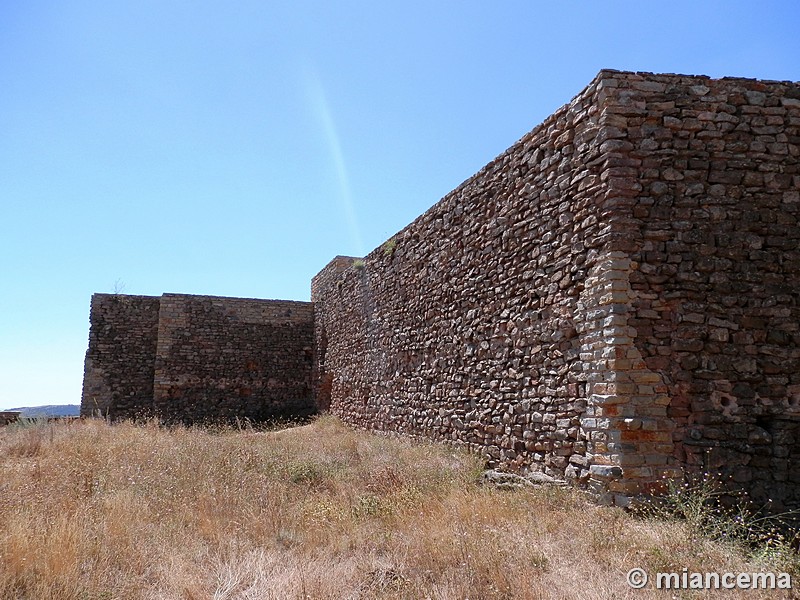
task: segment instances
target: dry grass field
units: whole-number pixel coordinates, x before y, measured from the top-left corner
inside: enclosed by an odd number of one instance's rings
[[[748,572],[790,570],[800,582],[796,558],[783,547],[746,552],[738,544],[713,541],[686,522],[637,518],[618,509],[593,506],[578,490],[543,488],[510,492],[487,488],[476,483],[482,466],[476,458],[444,447],[411,443],[351,430],[329,416],[307,425],[278,431],[218,431],[125,424],[112,426],[100,421],[8,427],[0,430],[0,598],[64,600],[159,599],[364,599],[369,598],[520,599],[791,598],[792,592],[737,591],[719,592],[632,590],[624,577],[633,566],[649,571]]]

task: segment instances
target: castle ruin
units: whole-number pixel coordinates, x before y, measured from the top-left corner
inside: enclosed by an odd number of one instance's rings
[[[81,412],[123,418],[147,411],[169,419],[262,418],[325,409],[360,427],[463,445],[485,456],[490,465],[523,471],[535,469],[589,488],[606,503],[626,504],[631,496],[660,490],[664,480],[688,473],[718,473],[726,483],[777,510],[800,507],[800,83],[602,71],[579,95],[363,260],[338,256],[312,280],[311,303],[168,295],[157,297],[94,295]]]

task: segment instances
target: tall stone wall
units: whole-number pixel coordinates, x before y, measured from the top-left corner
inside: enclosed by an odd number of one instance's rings
[[[81,416],[101,416],[113,419],[134,415],[143,410],[149,411],[152,406],[154,369],[159,309],[159,297],[112,294],[94,294],[91,298],[89,344],[85,359],[81,411]]]
[[[304,416],[316,411],[311,388],[313,329],[313,309],[311,303],[166,294],[156,297],[97,294],[92,297],[90,339],[86,357],[81,415],[101,415],[113,420],[154,415],[168,422],[232,421],[238,418],[260,421],[277,417]]]
[[[800,87],[797,83],[616,73],[608,86],[617,103],[613,113],[617,159],[625,179],[619,205],[631,233],[626,251],[629,255],[630,312],[627,324],[637,331],[634,344],[648,368],[661,374],[667,385],[670,418],[674,421],[675,458],[690,471],[720,474],[734,488],[746,489],[759,506],[771,500],[776,510],[800,506],[800,212]]]
[[[618,238],[613,224],[604,219],[608,194],[607,129],[598,96],[602,89],[598,81],[373,253],[342,272],[338,261],[323,270],[312,282],[312,299],[316,308],[316,337],[327,340],[317,369],[323,386],[330,389],[330,410],[361,426],[462,443],[488,456],[491,465],[540,469],[552,475],[580,481],[611,476],[619,451],[607,437],[608,424],[596,422],[594,403],[605,401],[588,388],[604,380],[605,358],[594,359],[604,342],[590,338],[612,316],[613,308],[590,306],[587,302],[604,283],[592,275],[597,268],[613,259]]]
[[[633,494],[654,491],[683,471],[717,473],[734,487],[748,490],[756,502],[771,498],[775,507],[800,505],[800,436],[798,323],[800,173],[798,169],[800,85],[789,83],[603,71],[579,96],[362,261],[339,257],[312,281],[318,347],[314,378],[324,402],[346,420],[365,427],[461,443],[487,455],[493,465],[540,470],[587,485],[605,500],[623,503]]]
[[[187,422],[244,418],[261,421],[277,417],[308,415],[316,411],[311,388],[313,329],[313,306],[307,302],[274,301],[166,294],[161,297],[155,367],[154,406],[158,414],[167,419]]]

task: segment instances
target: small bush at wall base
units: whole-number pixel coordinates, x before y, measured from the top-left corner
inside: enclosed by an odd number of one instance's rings
[[[671,479],[666,480],[667,493],[660,497],[649,499],[635,510],[640,515],[650,519],[675,522],[680,520],[686,524],[693,535],[729,544],[759,562],[765,562],[775,565],[796,577],[800,577],[800,555],[798,551],[800,536],[796,526],[800,511],[792,511],[778,515],[764,514],[747,502],[746,494],[739,494],[732,506],[730,502],[732,495],[717,479],[709,474],[696,477],[687,475],[683,481]]]

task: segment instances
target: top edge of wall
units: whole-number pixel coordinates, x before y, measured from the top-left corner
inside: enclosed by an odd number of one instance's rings
[[[236,302],[248,302],[271,303],[302,305],[303,306],[312,304],[311,302],[303,301],[278,299],[258,298],[232,297],[224,296],[191,294],[171,293],[164,293],[160,298],[183,298],[193,300],[200,300],[204,299],[229,301]]]
[[[123,294],[105,293],[96,293],[91,296],[94,298],[112,298],[143,299],[158,300],[162,298],[180,298],[201,300],[203,299],[246,302],[274,303],[300,305],[299,306],[311,305],[311,302],[304,301],[277,299],[255,298],[232,297],[222,296],[173,293],[165,293],[160,296]]]
[[[611,69],[601,69],[593,81],[604,78],[619,76],[630,79],[661,81],[667,80],[686,79],[726,82],[736,82],[772,85],[800,85],[800,81],[763,79],[751,77],[737,76],[712,77],[704,74],[668,73],[659,73],[643,71],[631,71]]]
[[[121,298],[144,299],[153,299],[155,300],[160,298],[160,296],[146,295],[127,294],[115,293],[93,293],[91,298]]]

